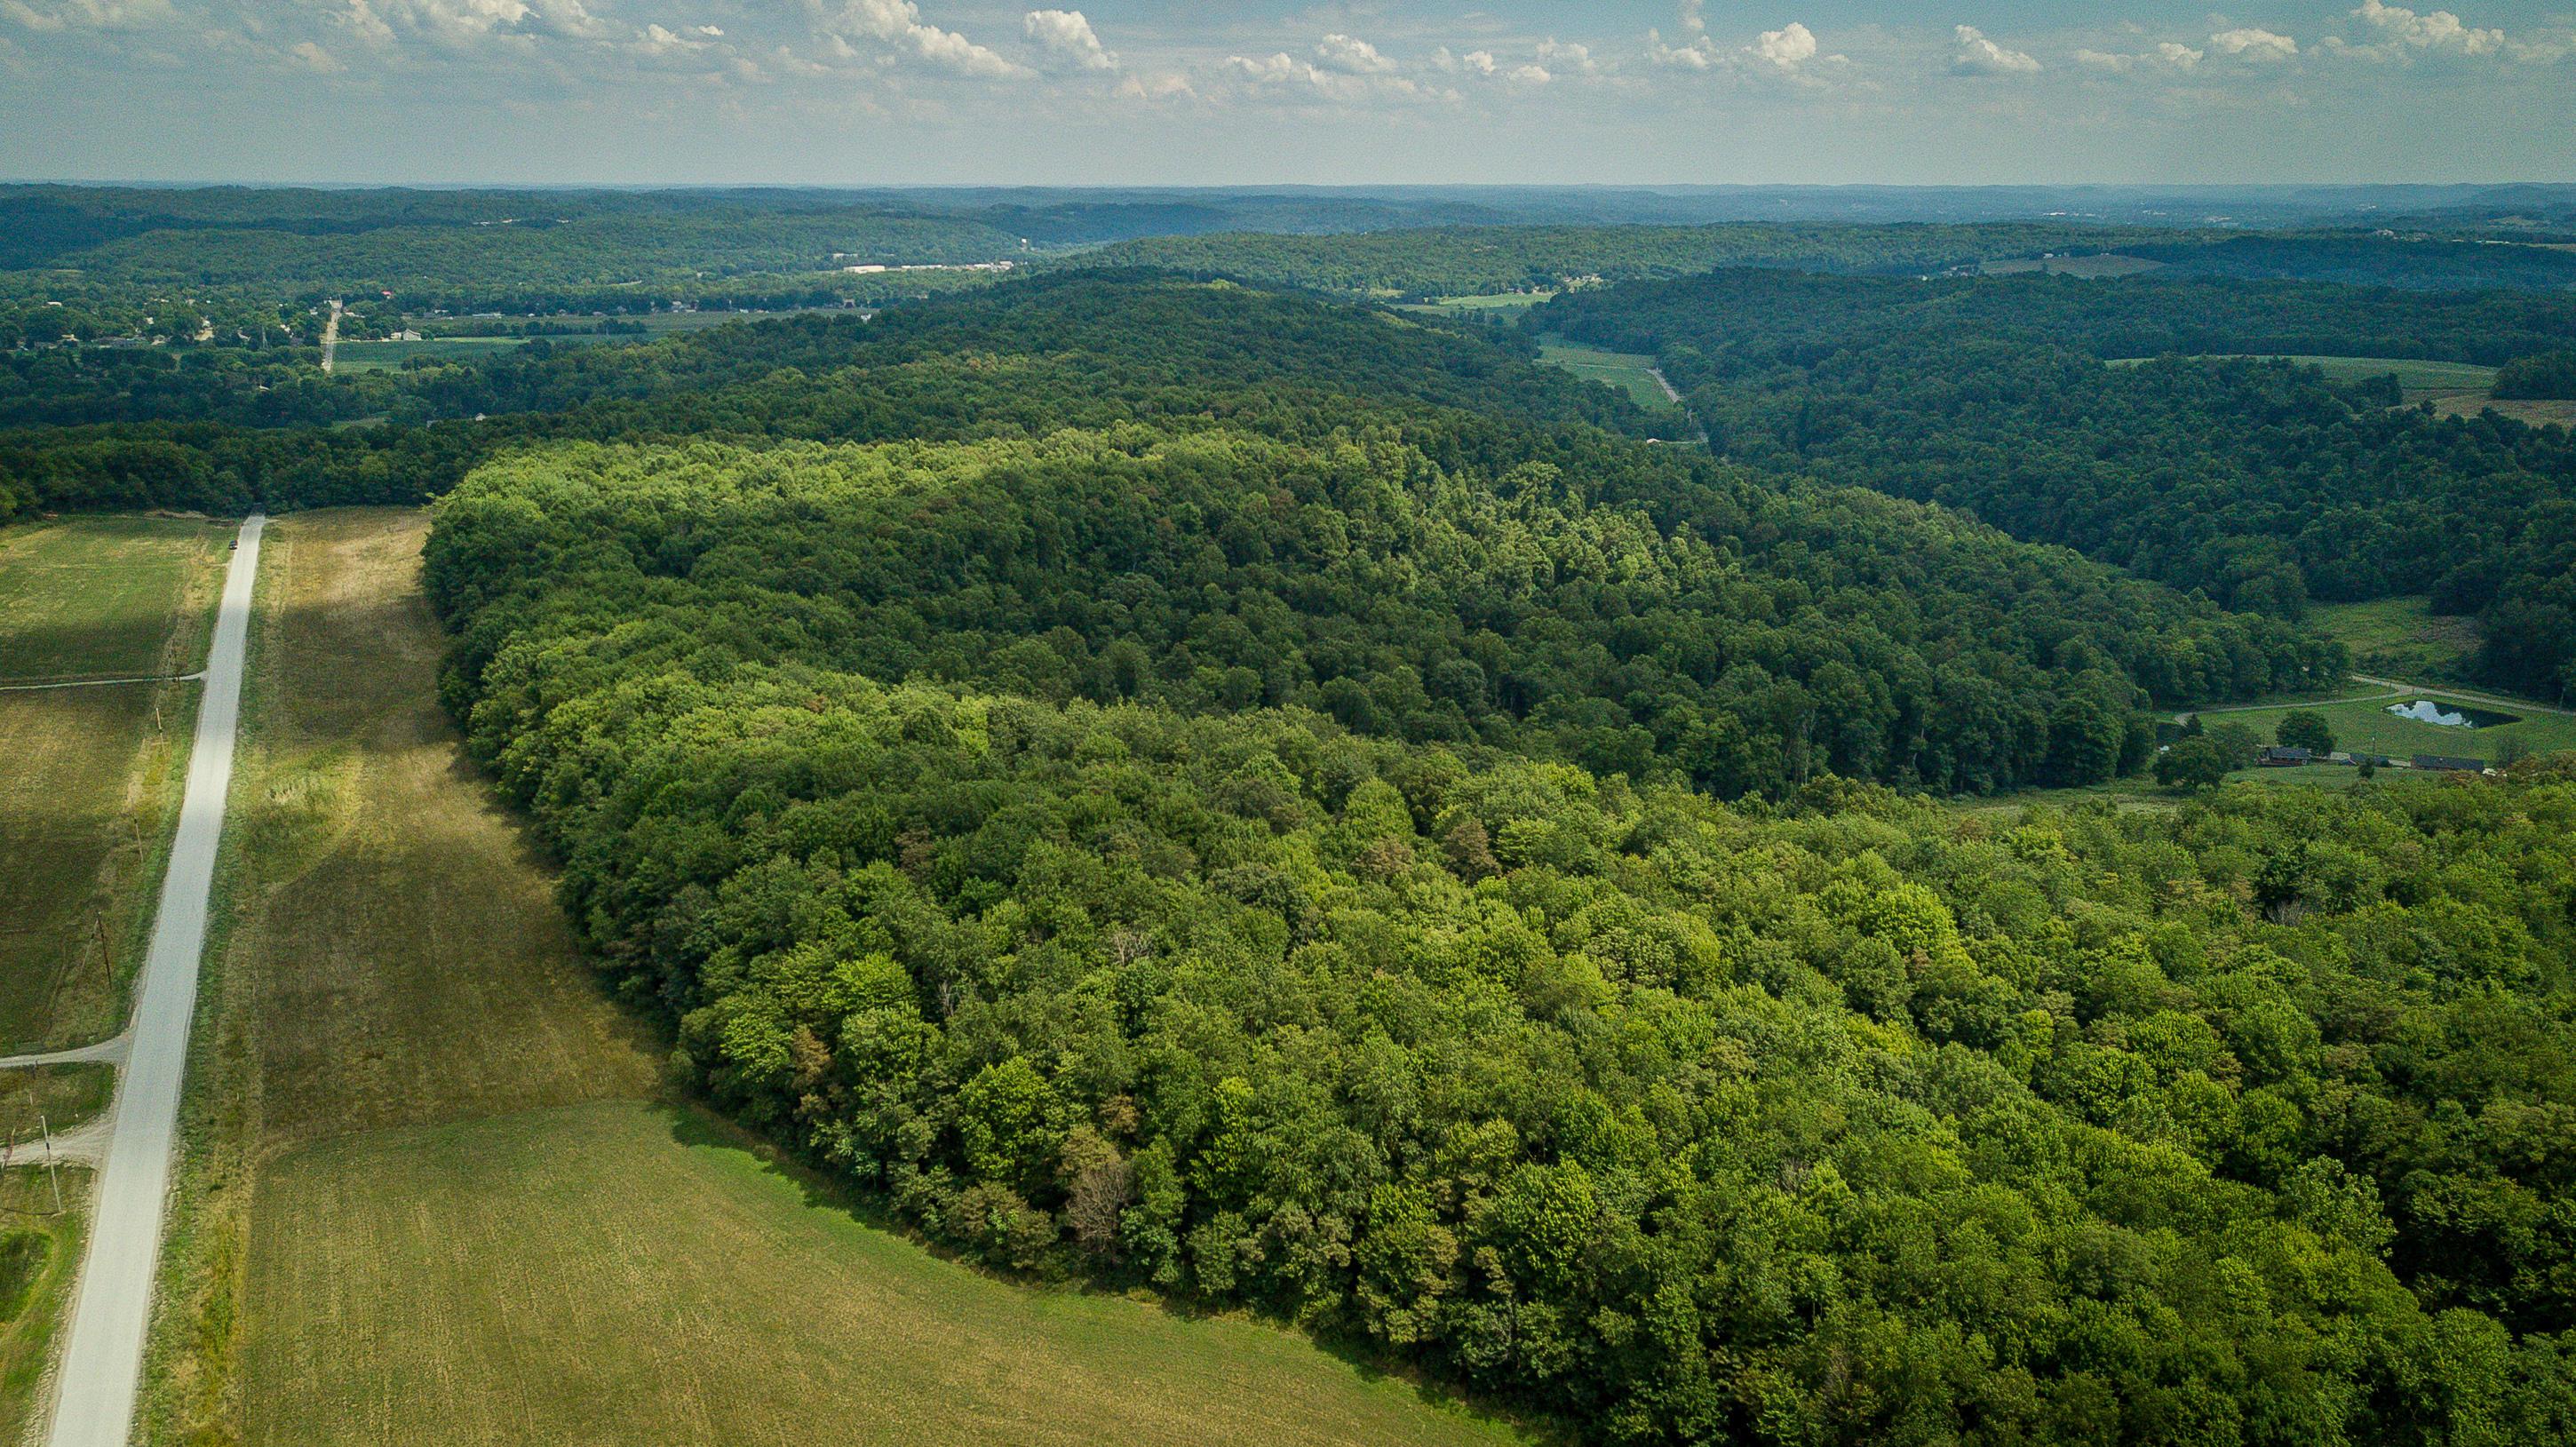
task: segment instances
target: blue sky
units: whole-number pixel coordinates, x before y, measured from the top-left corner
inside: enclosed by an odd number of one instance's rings
[[[1118,0],[1036,7],[972,0],[0,0],[0,174],[17,177],[165,180],[1166,184],[1484,182],[1955,183],[2576,180],[2576,0],[2461,0],[2461,9],[2360,0],[2079,5],[2037,0],[1493,3],[1277,4]]]

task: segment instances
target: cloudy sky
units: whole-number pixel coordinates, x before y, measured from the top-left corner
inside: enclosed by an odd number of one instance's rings
[[[0,0],[0,173],[15,178],[179,180],[1182,184],[1464,182],[2172,182],[2576,179],[2576,0],[2463,0],[2460,11],[2366,0],[2240,0],[2242,11],[2142,0],[1761,0],[1322,4],[1100,0],[1060,9],[970,0]]]

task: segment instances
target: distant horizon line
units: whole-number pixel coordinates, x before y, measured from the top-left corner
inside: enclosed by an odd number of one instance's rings
[[[1974,182],[1683,182],[1518,181],[1293,182],[719,181],[497,181],[202,179],[185,180],[48,176],[0,176],[0,187],[58,187],[168,190],[665,191],[810,191],[830,192],[959,191],[1242,193],[1253,192],[1599,192],[1700,193],[1725,192],[1934,192],[1959,194],[2009,192],[2108,192],[2185,194],[2311,192],[2550,190],[2576,191],[2576,180],[2126,182],[2116,181]]]

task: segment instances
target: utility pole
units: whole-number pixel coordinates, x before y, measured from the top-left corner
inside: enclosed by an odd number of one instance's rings
[[[46,1116],[40,1113],[40,1129],[44,1139],[47,1170],[54,1200],[54,1214],[58,1216],[63,1213],[64,1207],[60,1190],[58,1165],[51,1144],[49,1126]]]

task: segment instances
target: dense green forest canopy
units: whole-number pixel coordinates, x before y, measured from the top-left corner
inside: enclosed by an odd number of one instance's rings
[[[736,645],[764,663],[786,655],[877,679],[973,683],[1047,701],[1140,699],[1189,712],[1287,706],[1320,710],[1356,730],[1418,742],[1487,743],[1637,777],[1676,775],[1719,794],[1782,793],[1823,772],[1955,791],[2102,780],[2143,767],[2153,741],[2137,706],[2292,687],[2337,671],[2339,649],[2242,615],[2231,616],[1940,514],[1853,490],[1777,492],[1739,474],[1627,444],[1628,470],[1600,456],[1444,467],[1396,427],[1299,446],[1223,431],[1176,439],[1144,430],[957,448],[558,450],[482,468],[475,496],[507,501],[449,511],[432,585],[452,613],[509,586],[529,558],[557,578],[592,564],[635,580],[586,590],[617,617],[652,617],[652,576],[725,577]],[[499,640],[469,632],[466,671]]]
[[[1442,411],[1479,417],[1490,448],[1590,446],[1594,429],[1645,430],[1633,403],[1536,363],[1528,342],[1504,335],[1469,336],[1377,312],[1246,290],[1135,274],[1080,273],[888,312],[871,323],[854,314],[812,314],[617,348],[565,347],[539,338],[505,358],[324,379],[284,358],[65,351],[15,356],[0,377],[0,418],[50,424],[0,428],[0,519],[19,509],[175,506],[226,509],[420,501],[450,487],[475,458],[524,438],[726,436],[870,440],[930,436],[1023,436],[1152,416],[1187,426],[1230,420],[1304,437],[1369,420]],[[381,416],[382,426],[333,426]]]
[[[1255,283],[1360,295],[1426,298],[1562,287],[1572,280],[1676,277],[1732,264],[1838,271],[1940,270],[2002,256],[2019,256],[2087,241],[2106,246],[2117,233],[2089,224],[1999,223],[1989,224],[1618,226],[1532,226],[1453,228],[1315,236],[1242,233],[1148,238],[1102,249],[1083,260],[1109,266],[1146,266]]]
[[[424,577],[455,644],[440,685],[473,753],[559,861],[569,917],[623,994],[673,1029],[676,1068],[745,1121],[938,1238],[997,1266],[1269,1312],[1606,1443],[2554,1444],[2576,1421],[2576,775],[2563,760],[2403,790],[2224,786],[2223,725],[2186,742],[2208,778],[2172,809],[1954,807],[1921,796],[2108,780],[2154,755],[2149,709],[2323,687],[2347,661],[2300,607],[2438,581],[2444,607],[2482,610],[2499,681],[2562,666],[2576,560],[2566,434],[2400,409],[2396,385],[2187,353],[2368,353],[2511,362],[2569,346],[2567,297],[2235,280],[1896,280],[1745,270],[1577,292],[1539,310],[1540,325],[1663,359],[1715,446],[1657,446],[1633,402],[1536,361],[1536,331],[1454,326],[1221,280],[1246,255],[1306,288],[1402,291],[1403,246],[1368,235],[1327,244],[1211,237],[1192,278],[1088,264],[883,310],[817,313],[610,348],[536,339],[505,357],[323,379],[303,346],[39,350],[0,365],[0,519],[31,510],[437,501]],[[792,219],[741,255],[755,269],[869,217],[1057,242],[1091,227],[1456,220],[1447,198],[945,198],[601,196],[560,225],[727,242],[728,206]],[[180,235],[229,229],[207,267],[436,253],[528,196],[133,193],[14,242],[166,276]],[[539,230],[455,251],[458,285],[552,286],[576,263]],[[1572,230],[1520,252],[1454,228],[1417,237],[1420,290],[1590,241]],[[1730,229],[1812,248],[1800,266],[1880,269],[1898,229]],[[1637,232],[1626,266],[1664,267],[1681,232]]]
[[[2157,263],[2170,276],[2330,282],[2413,289],[2529,289],[2564,293],[2576,284],[2576,253],[2535,245],[2357,232],[2247,236],[2230,232],[2059,221],[1858,225],[1729,223],[1700,226],[1484,226],[1340,235],[1219,234],[1151,237],[1113,246],[1077,261],[1161,267],[1192,274],[1354,295],[1411,298],[1555,289],[1594,282],[1673,278],[1727,266],[1757,266],[1832,273],[1932,275],[2016,259],[2118,255]]]
[[[2182,358],[2184,352],[2326,353],[2502,361],[2576,337],[2576,298],[2524,293],[2431,294],[2229,282],[2093,281],[2038,277],[1921,282],[1736,271],[1556,298],[1529,321],[1602,346],[1653,352],[1725,455],[1769,471],[1849,482],[1965,508],[2019,536],[2056,542],[2231,604],[2296,618],[2308,599],[2358,600],[2431,589],[2437,608],[2479,616],[2486,641],[2476,667],[2483,681],[2546,698],[2576,690],[2576,446],[2566,429],[2528,427],[2493,414],[2452,419],[2401,407],[2393,378],[2347,388],[2287,362]],[[2115,357],[2158,357],[2139,366],[2104,366]]]
[[[428,580],[461,644],[444,685],[477,753],[562,857],[571,914],[630,995],[676,1022],[683,1062],[721,1101],[945,1239],[996,1262],[1255,1305],[1569,1419],[1598,1441],[2548,1442],[2576,1420],[2572,1222],[2576,785],[2547,776],[2394,795],[2229,789],[2180,813],[1961,814],[1818,778],[1783,807],[1717,805],[1661,760],[1605,776],[1580,766],[1514,690],[1586,688],[1585,658],[1622,652],[1620,617],[1670,596],[1744,620],[1779,609],[1788,581],[1574,495],[1547,476],[1452,476],[1394,439],[1321,445],[1141,430],[1016,442],[841,448],[537,448],[487,465],[438,505]],[[1781,545],[1827,563],[1845,519]],[[1655,659],[1671,617],[1635,637]]]
[[[2576,348],[2518,357],[2499,369],[2493,387],[2493,396],[2505,399],[2576,399]]]

